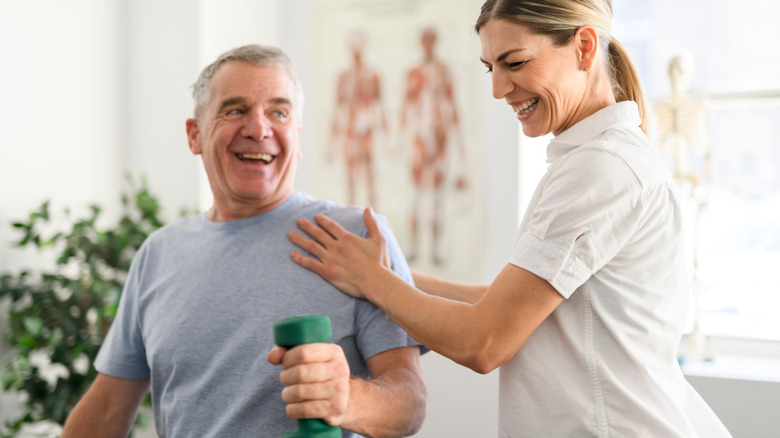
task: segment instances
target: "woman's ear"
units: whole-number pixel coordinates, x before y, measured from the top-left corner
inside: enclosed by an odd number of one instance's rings
[[[595,61],[596,55],[599,45],[599,38],[598,33],[592,25],[587,24],[580,27],[577,31],[574,38],[574,42],[579,58],[579,66],[580,70],[587,71],[591,69]]]

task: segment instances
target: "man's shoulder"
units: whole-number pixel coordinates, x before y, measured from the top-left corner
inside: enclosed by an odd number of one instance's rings
[[[363,224],[362,213],[363,209],[357,206],[338,203],[330,200],[319,199],[304,193],[298,193],[299,199],[298,207],[294,213],[299,217],[307,218],[311,220],[317,214],[322,213],[337,222],[346,229],[354,232],[363,228]]]
[[[184,234],[195,233],[200,230],[205,219],[202,213],[197,215],[184,216],[166,224],[150,233],[144,242],[147,246],[158,242],[162,243],[179,237]]]

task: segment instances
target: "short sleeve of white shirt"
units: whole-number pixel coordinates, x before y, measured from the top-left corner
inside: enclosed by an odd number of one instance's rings
[[[640,184],[635,168],[629,165],[630,156],[620,153],[620,143],[612,139],[605,141],[598,138],[576,147],[570,146],[562,139],[553,140],[548,151],[552,164],[538,186],[520,229],[510,263],[523,268],[546,280],[560,293],[567,298],[592,275],[602,267],[622,248],[641,218],[642,206]]]

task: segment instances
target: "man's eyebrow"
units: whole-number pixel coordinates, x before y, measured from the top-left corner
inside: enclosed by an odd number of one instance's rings
[[[236,105],[245,103],[246,100],[242,97],[232,97],[226,99],[221,102],[219,107],[217,113],[218,114],[222,112],[227,108]]]
[[[497,57],[496,62],[501,62],[507,57],[511,54],[517,52],[527,50],[525,49],[511,49],[506,51]],[[480,57],[480,61],[484,64],[491,64],[488,62]]]
[[[289,98],[283,97],[278,97],[270,99],[271,104],[292,106],[292,102]]]
[[[234,97],[228,98],[222,101],[218,109],[217,114],[222,113],[226,109],[233,106],[238,105],[245,105],[247,101],[244,97],[236,96],[238,97]],[[292,102],[289,98],[283,97],[270,98],[269,103],[276,105],[284,105],[292,107]]]

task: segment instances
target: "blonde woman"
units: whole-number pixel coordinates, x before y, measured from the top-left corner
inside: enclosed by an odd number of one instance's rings
[[[491,76],[493,97],[507,101],[527,136],[556,135],[546,150],[549,166],[527,208],[507,264],[489,286],[466,285],[415,273],[416,289],[399,279],[384,265],[384,240],[369,209],[363,214],[370,236],[362,240],[321,215],[297,224],[310,238],[292,231],[290,239],[317,259],[293,252],[292,258],[349,294],[371,300],[418,341],[437,352],[482,374],[500,368],[499,436],[506,437],[711,437],[730,436],[721,423],[686,381],[675,359],[689,296],[685,263],[683,259],[682,213],[670,172],[644,133],[644,105],[639,78],[625,50],[610,34],[612,12],[609,0],[487,0],[475,25],[481,41],[481,61]]]

